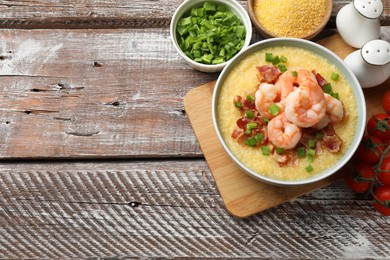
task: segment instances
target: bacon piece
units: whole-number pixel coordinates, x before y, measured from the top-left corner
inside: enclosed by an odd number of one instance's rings
[[[244,142],[246,138],[246,135],[243,131],[237,138],[237,142],[243,146],[245,146]]]
[[[318,141],[320,142],[316,142],[315,151],[316,151],[316,155],[318,155],[318,156],[322,154],[323,154],[322,143],[322,141]]]
[[[299,142],[306,148],[310,147],[309,146],[309,140],[311,140],[315,139],[315,136],[311,134],[305,133],[303,133],[301,138]]]
[[[330,152],[333,153],[339,152],[341,148],[342,142],[342,141],[335,131],[332,125],[333,124],[329,124],[322,130],[324,130],[324,134],[325,134],[322,141],[323,146]]]
[[[237,96],[234,97],[234,103],[238,102],[242,102],[242,96],[237,95]]]
[[[258,78],[260,82],[264,82],[268,83],[273,84],[277,81],[279,77],[282,73],[281,72],[276,66],[264,65],[262,66],[256,66],[256,68],[258,72]]]
[[[234,130],[231,136],[232,138],[237,139],[239,136],[240,135],[244,132],[240,130]]]
[[[246,118],[243,117],[239,118],[236,122],[237,126],[242,129],[245,129],[247,124],[249,123],[249,120]]]
[[[332,124],[328,124],[327,126],[323,128],[324,134],[327,135],[336,135],[336,133],[334,129]]]
[[[240,102],[242,105],[243,106],[239,109],[246,111],[245,110],[251,109],[255,109],[255,103],[250,101],[249,99],[248,101],[248,99],[241,96],[235,96],[234,100],[233,101],[235,105],[236,102]]]
[[[243,107],[245,110],[252,109],[256,109],[255,104],[256,103],[252,102],[247,99],[245,99],[243,103]]]
[[[289,166],[297,166],[298,164],[298,157],[296,154],[295,150],[285,150],[283,154],[278,154],[275,149],[272,155],[272,158],[277,162],[280,167]]]
[[[273,160],[277,162],[280,165],[278,166],[282,166],[286,164],[289,158],[288,158],[287,154],[283,153],[284,154],[278,154],[275,149],[272,155]]]
[[[322,87],[326,84],[327,84],[327,81],[321,76],[323,75],[321,75],[314,70],[312,70],[313,75],[314,74],[319,85]]]
[[[325,136],[323,140],[323,144],[326,149],[330,152],[332,153],[336,153],[340,151],[342,143],[342,142],[338,135],[333,135],[329,136]]]
[[[317,129],[309,128],[302,128],[302,136],[300,140],[300,142],[305,148],[309,148],[309,140],[314,140],[316,139],[315,134],[318,130]]]
[[[287,166],[298,166],[298,157],[297,153],[294,150],[290,150],[289,153],[290,159],[287,164]]]

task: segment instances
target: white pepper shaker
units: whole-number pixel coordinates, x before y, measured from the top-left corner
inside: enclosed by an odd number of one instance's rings
[[[357,78],[362,88],[368,88],[372,87],[377,86],[386,81],[390,76],[390,43],[386,41],[382,40],[373,40],[368,42],[359,50],[357,50],[348,55],[344,60],[347,65],[353,72]]]
[[[375,39],[379,39],[380,35],[380,23],[378,18],[381,16],[384,10],[383,4],[381,0],[354,0],[353,2],[348,4],[340,9],[336,17],[336,25],[339,33],[345,42],[349,45],[356,48],[361,48],[367,42]]]

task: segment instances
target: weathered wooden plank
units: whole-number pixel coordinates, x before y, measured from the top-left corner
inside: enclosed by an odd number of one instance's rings
[[[94,162],[24,163],[1,163],[0,168],[0,258],[66,258],[171,257],[183,257],[284,258],[288,259],[363,258],[389,258],[388,243],[390,236],[390,219],[381,216],[373,210],[369,200],[357,197],[339,182],[304,197],[269,210],[244,220],[234,218],[226,212],[205,161],[200,159],[177,161],[116,161],[105,163]]]
[[[0,17],[0,28],[88,28],[135,28],[168,27],[172,15],[174,11],[184,0],[150,0],[146,1],[136,0],[131,1],[125,0],[112,1],[108,0],[90,0],[86,1],[56,0],[51,0],[47,1],[43,0],[34,1],[30,0],[9,1],[1,0],[0,5],[1,10]],[[341,0],[333,1],[334,5],[331,18],[328,27],[335,27],[335,17],[340,9],[350,1]],[[390,1],[384,0],[385,10],[381,18],[382,25],[390,25]],[[237,1],[246,8],[248,4],[246,0]]]
[[[183,99],[186,93],[193,87],[215,79],[217,74],[206,74],[194,71],[181,60],[170,43],[168,29],[130,30],[75,30],[71,31],[57,30],[0,30],[0,112],[1,124],[0,157],[5,158],[26,157],[62,157],[67,158],[76,156],[89,157],[103,155],[108,157],[147,156],[202,156],[184,110]]]

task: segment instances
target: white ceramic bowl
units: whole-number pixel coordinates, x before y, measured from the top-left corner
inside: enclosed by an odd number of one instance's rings
[[[302,185],[312,183],[323,179],[335,173],[349,161],[356,150],[363,136],[366,119],[366,105],[364,95],[357,79],[353,73],[338,56],[326,48],[308,40],[292,38],[273,38],[258,42],[250,46],[246,50],[235,57],[223,70],[219,76],[213,93],[212,102],[212,112],[213,122],[218,138],[224,149],[233,161],[242,169],[251,176],[261,181],[272,184],[286,186]],[[353,141],[341,159],[321,173],[306,179],[290,181],[270,178],[255,172],[249,168],[243,163],[230,151],[223,138],[220,131],[218,121],[217,109],[219,95],[224,81],[233,68],[246,57],[259,50],[275,46],[291,46],[306,49],[320,55],[336,66],[346,78],[351,86],[357,105],[358,120]]]
[[[236,56],[248,47],[250,43],[252,35],[252,26],[251,21],[248,14],[244,8],[235,0],[185,0],[177,9],[174,14],[171,20],[170,27],[170,37],[172,42],[180,56],[192,67],[197,70],[204,72],[219,72],[229,63],[231,59],[225,62],[220,64],[210,65],[196,62],[188,57],[180,48],[177,41],[176,32],[177,23],[183,15],[187,13],[194,7],[201,6],[205,2],[212,2],[216,3],[225,4],[229,9],[231,11],[240,18],[241,21],[245,27],[246,31],[245,42],[243,47]]]

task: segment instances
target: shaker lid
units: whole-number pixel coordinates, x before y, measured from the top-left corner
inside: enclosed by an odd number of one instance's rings
[[[372,65],[384,65],[390,62],[390,43],[386,41],[382,40],[373,40],[368,42],[363,46],[361,50],[361,54],[364,60],[368,63]]]
[[[382,14],[384,10],[384,8],[383,4],[381,0],[354,0],[353,4],[355,8],[359,13],[365,17],[370,19],[374,19],[379,18]]]

